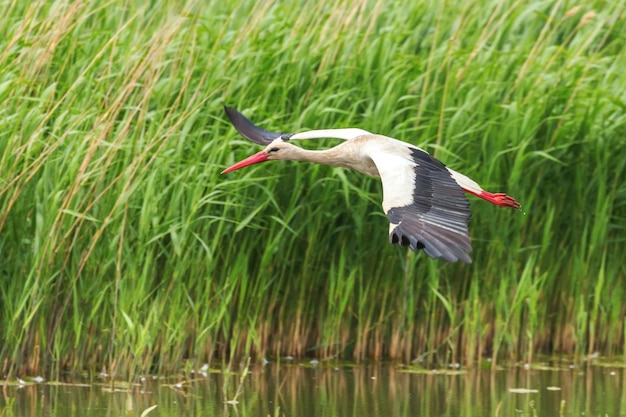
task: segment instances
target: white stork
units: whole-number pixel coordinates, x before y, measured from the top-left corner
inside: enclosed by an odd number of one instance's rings
[[[367,175],[380,177],[383,185],[383,209],[390,222],[390,243],[409,247],[415,251],[422,249],[432,258],[443,258],[450,262],[462,261],[472,263],[468,253],[472,251],[470,238],[468,234],[468,224],[471,214],[469,203],[463,192],[470,193],[496,205],[519,208],[520,204],[510,196],[500,193],[491,193],[484,190],[473,180],[447,167],[425,151],[411,144],[356,128],[314,130],[291,134],[272,132],[259,128],[235,109],[224,107],[228,117],[240,134],[257,144],[266,145],[265,149],[225,169],[223,174],[254,164],[275,160],[291,160],[312,162],[327,165],[354,169]],[[331,138],[342,139],[347,141],[330,149],[316,151],[303,149],[288,142],[295,139]]]

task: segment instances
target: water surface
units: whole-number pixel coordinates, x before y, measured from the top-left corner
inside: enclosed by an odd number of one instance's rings
[[[151,377],[130,386],[120,384],[114,388],[104,383],[58,385],[51,382],[17,386],[13,383],[0,386],[0,416],[137,416],[153,405],[158,406],[146,415],[153,417],[162,416],[190,417],[195,416],[295,416],[304,417],[335,416],[455,416],[626,416],[626,378],[623,366],[570,367],[531,369],[520,367],[492,372],[488,371],[415,373],[404,367],[389,365],[325,366],[270,364],[253,368],[240,385],[240,376],[220,373],[192,374],[186,379],[155,379]],[[226,402],[234,398],[241,384],[236,405]]]

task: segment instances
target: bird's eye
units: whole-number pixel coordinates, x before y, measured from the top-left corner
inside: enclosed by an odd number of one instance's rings
[[[271,148],[269,152],[276,152],[280,150],[278,147],[273,147],[275,148]]]

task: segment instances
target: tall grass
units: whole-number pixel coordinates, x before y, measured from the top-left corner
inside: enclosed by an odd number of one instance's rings
[[[104,370],[116,377],[143,371],[168,372],[207,361],[285,355],[473,364],[478,358],[532,360],[533,353],[616,354],[624,351],[626,188],[625,6],[623,2],[507,1],[480,2],[258,1],[221,2],[21,1],[8,1],[0,18],[0,247],[3,261],[0,270],[0,365],[4,374]],[[235,106],[267,129],[290,131],[314,128],[356,126],[421,145],[450,166],[478,180],[486,189],[510,193],[524,204],[520,212],[500,209],[472,199],[473,265],[447,264],[388,245],[379,181],[347,170],[295,163],[267,164],[221,177],[220,170],[258,148],[238,136],[223,115],[221,105]],[[331,140],[303,146],[328,147]]]

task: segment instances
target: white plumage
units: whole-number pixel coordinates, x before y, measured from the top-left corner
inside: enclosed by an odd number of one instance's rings
[[[272,160],[290,160],[305,161],[354,169],[368,175],[381,177],[383,187],[383,198],[382,207],[390,222],[390,241],[414,250],[423,249],[431,258],[442,258],[451,262],[460,261],[471,263],[468,253],[472,250],[467,225],[471,215],[469,203],[463,192],[471,193],[496,205],[520,208],[519,203],[507,195],[484,191],[475,181],[447,167],[423,150],[411,144],[356,128],[315,130],[289,134],[267,131],[256,126],[236,110],[225,107],[226,112],[236,129],[245,137],[258,144],[266,145],[265,149],[226,169],[221,173],[226,173],[254,164]],[[332,148],[319,151],[306,150],[293,145],[288,141],[316,138],[335,138],[347,141]]]

